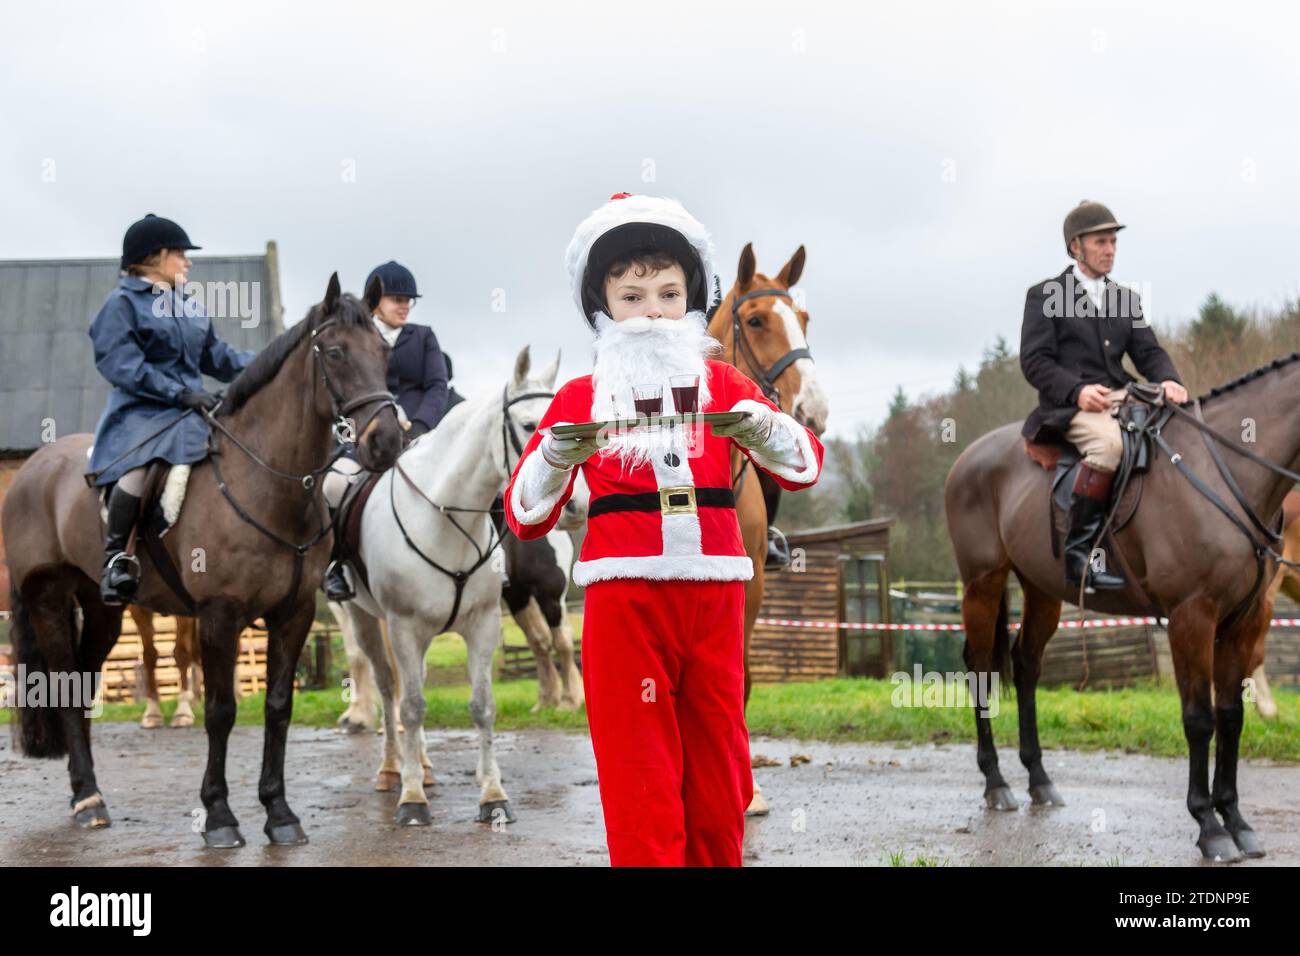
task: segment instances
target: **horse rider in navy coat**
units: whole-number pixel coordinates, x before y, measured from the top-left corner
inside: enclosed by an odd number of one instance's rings
[[[406,438],[412,440],[437,426],[449,407],[449,376],[441,349],[431,326],[408,323],[410,309],[419,297],[415,278],[409,269],[393,260],[372,269],[365,283],[365,289],[378,277],[383,294],[373,309],[373,322],[392,350],[388,365],[387,384],[410,423]],[[328,600],[340,602],[352,599],[356,592],[344,573],[346,562],[342,559],[340,533],[335,533],[333,553],[323,585]],[[332,508],[337,506],[350,475],[341,475],[336,471],[326,478],[324,493]],[[342,469],[353,470],[340,459]]]
[[[114,387],[97,427],[86,479],[96,488],[112,485],[107,504],[107,537],[100,591],[106,604],[116,606],[130,602],[138,586],[139,564],[125,549],[139,511],[147,464],[158,459],[174,465],[195,463],[206,456],[209,428],[202,412],[216,407],[218,399],[204,390],[202,374],[230,383],[252,360],[255,353],[232,348],[218,338],[200,299],[185,296],[184,286],[191,263],[186,251],[198,248],[176,222],[150,214],[127,229],[123,242],[122,275],[89,327],[97,370]]]

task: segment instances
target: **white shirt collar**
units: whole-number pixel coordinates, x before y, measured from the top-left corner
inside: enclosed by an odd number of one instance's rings
[[[1099,311],[1102,307],[1105,285],[1107,277],[1105,275],[1095,278],[1087,276],[1080,268],[1076,260],[1072,268],[1075,280],[1083,286],[1094,306]]]
[[[400,335],[401,327],[393,328],[384,323],[376,315],[371,317],[377,329],[390,347],[395,346],[396,339]]]

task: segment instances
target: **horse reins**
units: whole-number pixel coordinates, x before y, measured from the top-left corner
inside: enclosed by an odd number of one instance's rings
[[[467,569],[453,571],[440,565],[421,550],[411,537],[402,522],[395,503],[396,478],[390,479],[390,505],[393,517],[406,543],[425,563],[452,579],[455,591],[452,608],[439,633],[447,631],[454,622],[459,612],[465,583],[471,575],[486,563],[503,541],[493,522],[489,521],[489,540],[486,549],[480,548],[472,535],[454,519],[453,513],[492,514],[497,508],[472,508],[439,504],[431,499],[410,476],[402,466],[399,458],[394,468],[420,497],[450,521],[453,526],[468,540],[479,558]],[[513,446],[517,456],[522,456],[523,444],[519,439],[509,412],[511,406],[522,401],[540,398],[554,398],[553,392],[528,392],[509,398],[508,386],[503,390],[502,405],[502,426],[503,464],[508,476],[511,472],[508,456],[508,447]]]
[[[1154,441],[1178,471],[1196,491],[1225,516],[1249,540],[1256,557],[1257,573],[1253,589],[1223,620],[1229,623],[1254,600],[1265,578],[1265,566],[1268,558],[1291,568],[1300,567],[1300,563],[1286,559],[1274,546],[1282,541],[1282,519],[1280,515],[1277,531],[1270,527],[1248,501],[1215,445],[1216,442],[1269,471],[1293,482],[1300,483],[1300,474],[1268,460],[1240,446],[1208,425],[1204,420],[1200,400],[1193,402],[1194,413],[1175,403],[1162,403],[1171,413],[1160,417],[1146,429]],[[1247,525],[1208,484],[1189,468],[1181,453],[1174,451],[1162,434],[1164,425],[1176,415],[1200,432],[1218,471],[1236,501],[1254,526],[1267,540],[1261,542],[1252,528]],[[1152,405],[1156,403],[1139,391],[1136,396]]]
[[[207,421],[262,469],[277,477],[299,483],[309,495],[309,504],[315,504],[319,529],[305,542],[293,542],[273,531],[253,517],[236,499],[222,476],[219,463],[220,453],[212,442],[208,456],[218,488],[239,518],[273,541],[294,551],[295,559],[291,585],[285,597],[268,613],[274,616],[295,596],[300,585],[306,554],[333,530],[333,522],[322,514],[316,491],[320,477],[330,469],[346,449],[346,443],[355,441],[357,433],[355,422],[346,416],[370,403],[379,405],[366,421],[362,433],[383,409],[391,407],[396,415],[397,404],[393,395],[387,391],[367,393],[351,399],[344,399],[330,377],[316,339],[319,334],[339,320],[331,317],[311,331],[311,345],[315,368],[319,371],[330,398],[336,447],[323,466],[301,475],[286,473],[271,466],[240,441],[214,414],[221,407],[203,411]]]

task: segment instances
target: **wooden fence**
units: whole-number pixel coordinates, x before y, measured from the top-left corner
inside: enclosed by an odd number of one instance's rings
[[[122,633],[107,659],[102,671],[103,701],[108,702],[133,703],[145,698],[143,643],[132,617],[128,614],[123,617]],[[266,675],[267,631],[251,627],[242,632],[236,663],[237,693],[241,698],[265,689]],[[180,673],[174,657],[176,622],[174,617],[156,615],[153,619],[155,648],[158,655],[155,673],[160,700],[174,700],[180,693]],[[303,654],[308,658],[313,680],[319,687],[329,669],[329,642],[338,629],[317,623],[313,627]],[[13,673],[14,663],[10,647],[0,644],[0,672]],[[202,683],[192,683],[192,689],[197,696],[201,691]]]

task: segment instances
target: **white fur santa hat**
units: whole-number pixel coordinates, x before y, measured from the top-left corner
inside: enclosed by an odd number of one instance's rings
[[[708,232],[677,200],[619,192],[588,216],[578,227],[567,249],[565,258],[575,302],[591,327],[595,329],[594,314],[604,311],[603,282],[609,266],[631,251],[645,249],[668,252],[681,263],[687,275],[688,310],[706,312],[718,299],[714,278],[714,248]]]

